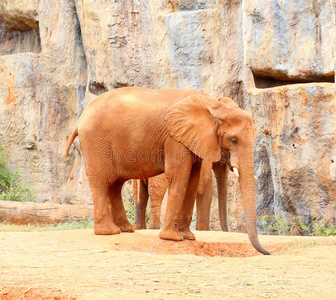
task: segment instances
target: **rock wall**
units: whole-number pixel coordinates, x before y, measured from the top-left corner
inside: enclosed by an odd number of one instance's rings
[[[69,158],[62,158],[65,142],[86,104],[97,95],[112,89],[125,86],[143,86],[153,88],[197,88],[215,97],[224,95],[232,98],[242,107],[250,111],[254,116],[257,135],[255,158],[256,165],[258,214],[276,214],[288,219],[294,215],[302,215],[307,223],[319,215],[335,222],[336,196],[335,117],[335,4],[334,0],[316,1],[311,0],[289,1],[243,0],[239,1],[217,0],[71,0],[41,1],[2,0],[0,4],[0,143],[10,151],[10,167],[21,170],[27,182],[37,187],[39,201],[46,202],[80,204],[92,203],[77,144],[72,148]],[[243,230],[243,215],[236,179],[230,176],[229,214],[231,230]]]
[[[335,134],[336,130],[335,79],[335,1],[273,1],[268,6],[262,1],[246,1],[243,9],[245,29],[244,45],[245,53],[245,81],[252,110],[258,132],[256,157],[257,165],[257,177],[262,178],[257,185],[260,199],[259,214],[263,210],[289,219],[294,215],[302,216],[308,225],[316,216],[322,216],[327,220],[336,221],[335,183]],[[260,195],[264,191],[268,191],[267,200]]]

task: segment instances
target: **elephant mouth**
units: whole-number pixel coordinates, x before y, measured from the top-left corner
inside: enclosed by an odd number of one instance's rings
[[[215,164],[219,164],[219,166],[222,166],[226,165],[230,170],[232,172],[239,177],[239,172],[238,167],[235,166],[231,164],[230,154],[229,151],[223,150],[221,152],[221,157],[220,161]]]
[[[226,165],[231,169],[232,167],[230,161],[230,154],[229,152],[225,150],[221,150],[221,157],[220,162],[219,160],[220,165]]]
[[[221,152],[221,157],[220,161],[214,163],[220,166],[227,166],[230,170],[230,171],[234,172],[235,168],[238,169],[234,166],[232,166],[230,158],[230,154],[229,151],[223,150]]]

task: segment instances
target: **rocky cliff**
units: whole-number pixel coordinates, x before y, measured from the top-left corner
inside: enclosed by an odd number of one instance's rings
[[[68,158],[63,158],[63,151],[66,141],[83,109],[90,99],[108,90],[125,86],[141,86],[153,88],[191,88],[202,89],[213,97],[228,96],[253,114],[257,135],[255,158],[256,165],[258,214],[276,214],[288,219],[294,215],[302,215],[307,223],[319,216],[335,222],[336,196],[336,157],[335,54],[335,28],[336,6],[333,0],[316,1],[310,0],[287,1],[247,0],[236,1],[222,0],[64,0],[0,0],[0,143],[10,151],[10,167],[21,171],[28,182],[37,188],[39,201],[46,202],[83,204],[92,203],[77,143]],[[236,182],[233,176],[230,181],[229,213],[231,230],[240,230],[243,226],[243,216]]]

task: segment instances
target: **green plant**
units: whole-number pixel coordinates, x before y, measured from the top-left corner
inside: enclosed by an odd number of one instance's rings
[[[266,234],[273,235],[285,235],[289,232],[289,227],[287,223],[282,217],[275,215],[264,215],[259,222],[259,226],[261,226],[265,232]]]
[[[308,236],[306,235],[315,236],[327,236],[336,235],[336,226],[324,220],[322,220],[318,217],[313,220],[310,224],[306,225],[303,220],[302,217],[298,216],[292,217],[288,223],[279,216],[273,215],[265,215],[260,217],[259,225],[263,230],[266,234],[273,235],[301,235]]]
[[[316,221],[315,224],[314,229],[310,235],[319,236],[336,236],[336,225],[331,224],[328,222],[324,220],[320,220],[318,217]],[[318,220],[319,220],[319,222],[317,222]]]
[[[0,144],[0,193],[2,193],[6,191],[8,187],[12,185],[18,175],[17,172],[10,171],[7,167],[8,157],[8,153]]]
[[[86,229],[93,229],[94,225],[94,222],[92,218],[82,218],[78,220],[62,223],[43,225],[34,225],[30,224],[20,225],[14,225],[4,221],[5,222],[0,222],[1,230],[2,231],[8,231],[12,232],[21,231],[25,232],[40,231],[59,231],[63,230]]]
[[[68,230],[77,229],[93,229],[94,225],[94,222],[92,218],[82,218],[82,219],[75,221],[67,222],[63,223],[59,223],[55,225],[49,225],[45,226],[45,229],[48,231]]]
[[[33,202],[37,202],[36,198],[35,197],[35,189],[34,189],[30,186],[24,183],[20,175],[14,182],[11,186],[8,187],[6,191],[0,194],[0,200],[5,201],[9,201],[26,202],[28,201]]]
[[[24,183],[23,179],[19,172],[12,171],[7,168],[8,157],[8,153],[0,144],[0,200],[7,201],[18,201],[22,202],[27,201],[31,201],[36,202],[35,194],[35,190],[30,186]]]
[[[124,184],[122,192],[123,200],[127,217],[131,224],[134,224],[134,204],[132,188],[132,182],[133,181],[129,180]]]

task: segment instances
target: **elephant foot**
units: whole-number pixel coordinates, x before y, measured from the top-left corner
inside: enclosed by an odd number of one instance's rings
[[[188,229],[180,230],[180,232],[182,235],[184,239],[189,240],[196,240],[196,239],[195,235],[191,232],[189,228]]]
[[[155,230],[160,229],[160,226],[154,225],[150,225],[149,224],[148,229],[152,229]]]
[[[125,216],[125,219],[114,220],[115,224],[120,228],[121,232],[135,232],[135,229],[134,228],[127,219]]]
[[[95,224],[94,227],[94,233],[97,235],[112,235],[119,234],[121,233],[121,229],[119,227],[112,223],[108,223],[110,224]]]
[[[146,228],[146,224],[144,224],[139,222],[134,225],[135,230],[147,229]]]
[[[121,232],[135,232],[135,230],[133,226],[129,223],[128,224],[126,223],[124,224],[118,224],[119,228],[120,228]]]
[[[171,229],[164,229],[160,232],[159,237],[160,238],[166,240],[182,241],[183,240],[183,236],[179,231]]]

